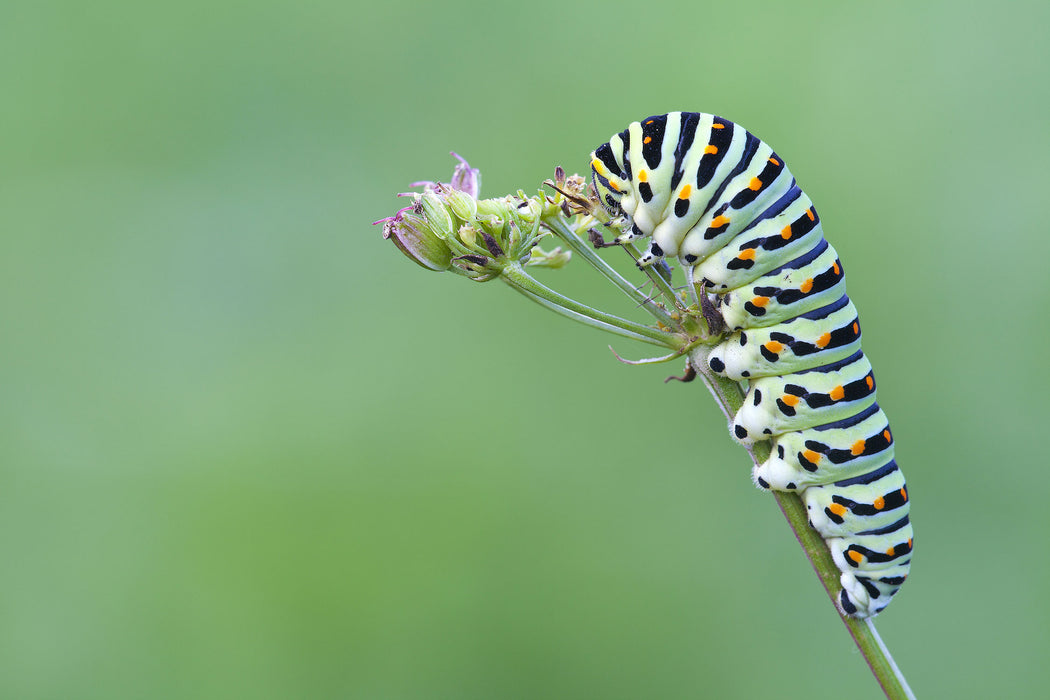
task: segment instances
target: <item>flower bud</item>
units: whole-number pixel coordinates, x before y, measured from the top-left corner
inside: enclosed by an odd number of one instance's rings
[[[472,226],[465,224],[459,228],[458,233],[459,239],[467,246],[472,248],[476,246],[477,236],[477,230]]]
[[[391,239],[406,256],[424,268],[436,271],[446,271],[451,266],[452,252],[444,240],[435,233],[422,218],[406,212],[400,212],[393,217],[384,220],[384,238]]]
[[[477,217],[496,217],[505,218],[508,214],[506,203],[503,198],[496,198],[492,199],[477,200]]]
[[[419,209],[425,218],[429,226],[440,238],[445,239],[452,234],[452,220],[440,197],[432,191],[426,191],[419,198]]]
[[[542,214],[542,205],[537,200],[527,199],[523,203],[518,205],[516,211],[520,219],[527,223],[533,223]]]
[[[466,160],[454,152],[450,153],[460,162],[455,166],[450,185],[453,190],[461,191],[476,199],[480,190],[480,171],[475,168],[471,168]]]
[[[571,252],[558,247],[550,251],[546,251],[538,247],[533,248],[531,256],[527,263],[531,267],[539,267],[555,269],[559,269],[565,266],[571,259]]]
[[[472,196],[465,192],[457,190],[452,190],[447,193],[445,197],[445,203],[455,216],[461,220],[468,223],[472,222],[477,212],[477,200]]]

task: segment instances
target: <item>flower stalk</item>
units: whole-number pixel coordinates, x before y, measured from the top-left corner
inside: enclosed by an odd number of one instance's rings
[[[595,252],[602,247],[622,247],[635,262],[640,256],[632,244],[607,244],[595,227],[610,224],[609,217],[593,198],[584,179],[557,169],[554,180],[546,182],[556,194],[527,197],[523,192],[494,199],[479,199],[480,173],[457,155],[459,162],[449,183],[419,182],[424,192],[402,195],[412,197],[413,204],[380,221],[387,237],[408,257],[429,271],[449,271],[481,283],[499,278],[517,292],[567,318],[622,337],[670,349],[667,356],[632,362],[638,365],[686,356],[689,369],[684,379],[699,376],[730,420],[742,406],[744,393],[740,384],[711,372],[707,359],[713,345],[723,340],[723,333],[713,317],[704,292],[689,284],[690,304],[670,285],[670,268],[644,267],[656,296],[650,296],[624,277]],[[656,321],[656,327],[632,321],[571,299],[543,284],[527,272],[528,267],[562,268],[574,256],[583,260]],[[808,523],[805,507],[797,493],[777,492],[773,494],[835,608],[840,573],[823,539]],[[912,693],[869,618],[861,620],[839,615],[889,700],[915,700]],[[756,466],[769,458],[770,443],[760,441],[748,450]],[[550,236],[565,244],[569,250],[539,248],[539,243]]]
[[[681,344],[683,339],[673,334],[594,309],[562,295],[543,285],[526,273],[520,265],[510,264],[503,268],[501,276],[512,287],[526,296],[563,315],[586,324],[621,336],[664,347],[673,348]]]

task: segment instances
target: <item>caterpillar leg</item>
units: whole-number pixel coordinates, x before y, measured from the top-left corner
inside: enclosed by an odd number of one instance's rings
[[[664,260],[664,252],[660,246],[654,241],[653,241],[645,252],[640,255],[636,262],[638,268],[644,268]]]
[[[625,225],[622,233],[615,238],[615,243],[621,245],[628,243],[645,236],[645,235],[635,223],[631,223],[629,227]]]

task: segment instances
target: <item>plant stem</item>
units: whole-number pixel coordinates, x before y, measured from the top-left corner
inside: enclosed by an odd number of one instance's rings
[[[645,266],[643,271],[654,285],[669,301],[673,305],[680,305],[680,302],[676,295],[674,290],[666,280],[655,270],[653,266]],[[623,247],[637,264],[640,254],[636,246],[632,243],[628,242]]]
[[[545,225],[570,247],[576,255],[581,257],[635,302],[638,306],[643,307],[652,315],[665,325],[672,326],[674,322],[669,313],[665,309],[654,302],[629,281],[613,268],[602,258],[566,224],[564,219],[559,215],[555,215],[544,220]]]
[[[518,291],[544,306],[562,315],[585,324],[625,337],[668,348],[678,348],[685,344],[685,339],[678,335],[663,331],[592,308],[562,295],[543,285],[524,271],[520,264],[510,262],[502,269],[501,278]]]
[[[836,610],[886,696],[890,700],[916,700],[903,675],[879,636],[871,618],[862,620],[841,615],[836,604],[840,574],[824,541],[816,530],[809,526],[805,506],[797,493],[775,491],[774,496]],[[689,352],[690,366],[699,374],[728,419],[732,418],[743,404],[744,394],[739,384],[710,371],[707,358],[711,350],[710,346],[698,346]],[[756,466],[768,459],[770,454],[770,442],[764,441],[754,445],[749,452]]]

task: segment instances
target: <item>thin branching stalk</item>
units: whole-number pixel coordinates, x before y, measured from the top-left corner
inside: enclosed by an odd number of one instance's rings
[[[586,260],[590,265],[629,297],[640,307],[644,308],[659,321],[665,325],[672,325],[674,321],[665,309],[656,304],[598,255],[588,242],[584,241],[566,222],[562,216],[552,216],[545,219],[544,223],[564,242],[573,250],[574,254]]]
[[[509,263],[503,269],[500,277],[518,291],[549,309],[574,320],[621,336],[672,349],[681,343],[681,338],[674,334],[659,330],[647,325],[631,321],[590,307],[568,298],[543,285],[530,275],[517,263]]]
[[[651,266],[646,266],[643,270],[652,283],[669,302],[674,305],[679,305],[680,303],[676,296],[675,291],[665,279]],[[639,260],[640,254],[636,247],[633,243],[628,242],[623,246],[635,261]]]

